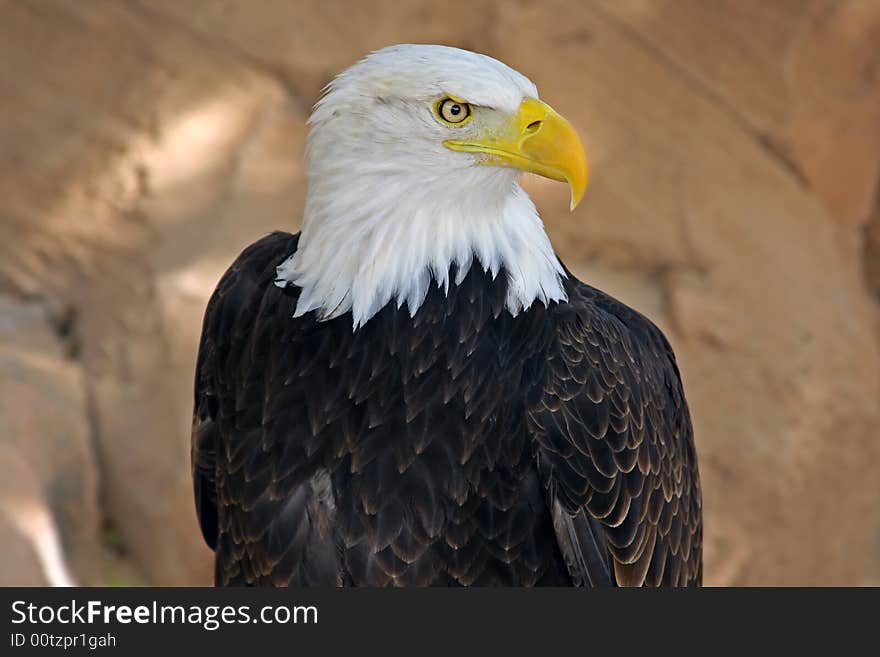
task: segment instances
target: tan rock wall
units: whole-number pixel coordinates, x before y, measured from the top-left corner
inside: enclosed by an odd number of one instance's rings
[[[595,175],[583,205],[569,216],[565,191],[542,180],[528,180],[558,251],[579,274],[648,313],[666,330],[679,356],[696,426],[706,509],[706,581],[713,584],[880,584],[880,325],[880,236],[877,193],[880,165],[880,4],[866,1],[654,0],[539,2],[225,2],[0,0],[0,291],[14,300],[0,308],[0,322],[35,304],[66,327],[53,335],[65,368],[79,373],[77,392],[100,495],[89,541],[108,542],[98,524],[112,529],[128,558],[157,583],[205,583],[211,576],[210,555],[201,543],[192,509],[187,448],[195,351],[204,304],[222,270],[245,245],[273,228],[297,229],[305,191],[302,157],[307,109],[333,74],[369,50],[396,42],[442,42],[492,53],[534,79],[544,98],[573,120],[585,138]],[[9,441],[39,455],[52,447],[47,432],[16,427]],[[60,504],[47,498],[67,547],[74,533]],[[10,426],[10,407],[0,405],[0,427]],[[33,348],[16,342],[15,357]],[[26,541],[15,548],[28,560]]]

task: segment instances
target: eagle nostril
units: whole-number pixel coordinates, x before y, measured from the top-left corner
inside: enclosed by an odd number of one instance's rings
[[[539,130],[542,124],[542,121],[536,120],[527,125],[525,129],[525,133],[531,134]]]

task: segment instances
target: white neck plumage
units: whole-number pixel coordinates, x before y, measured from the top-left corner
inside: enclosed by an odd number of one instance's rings
[[[480,185],[474,185],[472,180],[461,180],[457,193],[450,191],[451,177],[413,181],[411,173],[405,190],[398,187],[387,173],[350,180],[328,170],[311,180],[297,252],[278,266],[276,285],[294,284],[302,288],[294,317],[316,310],[320,319],[329,319],[351,311],[355,330],[391,301],[415,314],[425,298],[432,279],[443,289],[462,280],[474,262],[494,275],[506,275],[510,281],[506,307],[513,316],[537,301],[546,304],[567,299],[561,282],[565,274],[555,254],[533,202],[517,183],[515,171],[480,166]],[[450,265],[457,264],[457,281],[449,281]]]

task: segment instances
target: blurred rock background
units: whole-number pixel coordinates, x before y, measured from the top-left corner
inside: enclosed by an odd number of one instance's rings
[[[302,163],[306,114],[329,78],[368,51],[397,42],[443,42],[492,54],[533,78],[547,101],[575,122],[586,142],[595,175],[584,202],[572,216],[566,212],[567,192],[551,182],[528,180],[558,252],[583,278],[643,310],[666,330],[678,354],[696,426],[705,497],[706,583],[715,585],[880,584],[880,0],[687,0],[370,2],[173,0],[0,0],[0,551],[0,584],[209,584],[212,557],[201,541],[193,512],[188,451],[192,376],[203,307],[222,271],[242,248],[271,229],[297,230],[306,187]]]

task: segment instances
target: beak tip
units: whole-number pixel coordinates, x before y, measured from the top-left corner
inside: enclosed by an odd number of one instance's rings
[[[587,184],[573,184],[569,183],[571,193],[570,202],[570,212],[573,212],[580,203],[583,198]]]
[[[590,179],[590,171],[583,148],[578,139],[577,142],[579,147],[578,157],[573,158],[573,163],[565,172],[564,177],[570,189],[570,211],[573,212],[583,199]]]

